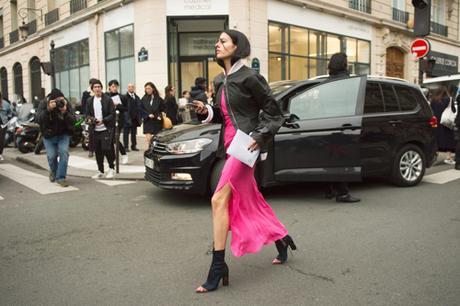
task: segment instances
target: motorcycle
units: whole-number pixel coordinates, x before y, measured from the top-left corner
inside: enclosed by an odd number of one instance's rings
[[[35,122],[35,109],[31,109],[28,116],[28,120],[20,123],[20,127],[17,128],[15,134],[15,139],[16,146],[21,153],[27,153],[31,152],[35,150],[39,141],[41,137],[40,128],[39,124]]]
[[[73,148],[77,146],[81,141],[83,147],[84,137],[83,132],[84,128],[83,126],[85,121],[85,117],[78,111],[76,111],[75,114],[74,131],[73,135],[71,137],[69,146]]]

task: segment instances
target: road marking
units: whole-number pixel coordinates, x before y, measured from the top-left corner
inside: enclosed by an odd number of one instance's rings
[[[116,186],[121,185],[134,184],[135,182],[136,181],[120,180],[96,180],[97,182],[110,186]]]
[[[51,183],[48,177],[32,172],[10,164],[0,164],[0,174],[21,184],[43,195],[48,194],[79,190],[78,188],[71,186],[65,188],[60,186],[55,183]]]
[[[4,200],[5,199],[1,196],[0,195],[0,200]]]
[[[97,172],[98,168],[95,160],[71,155],[69,158],[68,166],[75,168]],[[144,173],[145,171],[145,167],[143,166],[120,165],[120,173]]]
[[[455,180],[460,179],[460,171],[454,169],[450,169],[450,170],[443,171],[433,174],[425,176],[423,179],[424,182],[436,184],[444,184]]]

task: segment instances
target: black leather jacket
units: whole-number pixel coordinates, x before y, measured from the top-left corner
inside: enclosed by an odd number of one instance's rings
[[[214,86],[216,94],[216,105],[213,107],[214,115],[212,122],[218,123],[222,123],[223,114],[222,114],[219,106],[223,89],[226,96],[227,109],[234,127],[252,136],[261,148],[261,151],[266,151],[267,145],[272,139],[281,126],[284,121],[281,110],[274,97],[265,79],[253,70],[245,66],[227,76],[223,73],[217,76],[214,81]],[[223,139],[225,125],[222,124],[219,143],[219,148],[217,154],[221,158],[225,157],[225,151]]]

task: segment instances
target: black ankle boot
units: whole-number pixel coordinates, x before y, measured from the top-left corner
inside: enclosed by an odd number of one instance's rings
[[[211,265],[206,282],[201,286],[207,291],[201,291],[197,290],[198,293],[201,293],[213,291],[217,289],[220,281],[222,279],[223,286],[228,286],[229,278],[229,272],[227,264],[225,262],[225,250],[221,250],[217,251],[213,250],[213,256]]]
[[[279,240],[275,241],[275,244],[279,254],[278,255],[273,262],[273,264],[282,264],[286,262],[288,257],[288,252],[287,254],[288,247],[291,247],[291,250],[295,250],[297,249],[295,244],[292,238],[288,235],[286,235],[286,236]]]

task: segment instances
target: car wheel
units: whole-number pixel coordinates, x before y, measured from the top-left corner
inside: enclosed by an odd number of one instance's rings
[[[213,194],[217,187],[221,174],[223,168],[226,160],[220,159],[219,160],[215,162],[213,167],[211,173],[209,181],[209,190],[211,195]]]
[[[393,183],[399,186],[404,187],[408,187],[417,185],[422,179],[424,175],[425,171],[425,157],[423,152],[418,146],[414,145],[407,145],[402,148],[397,153],[394,161],[392,177],[393,179]]]

